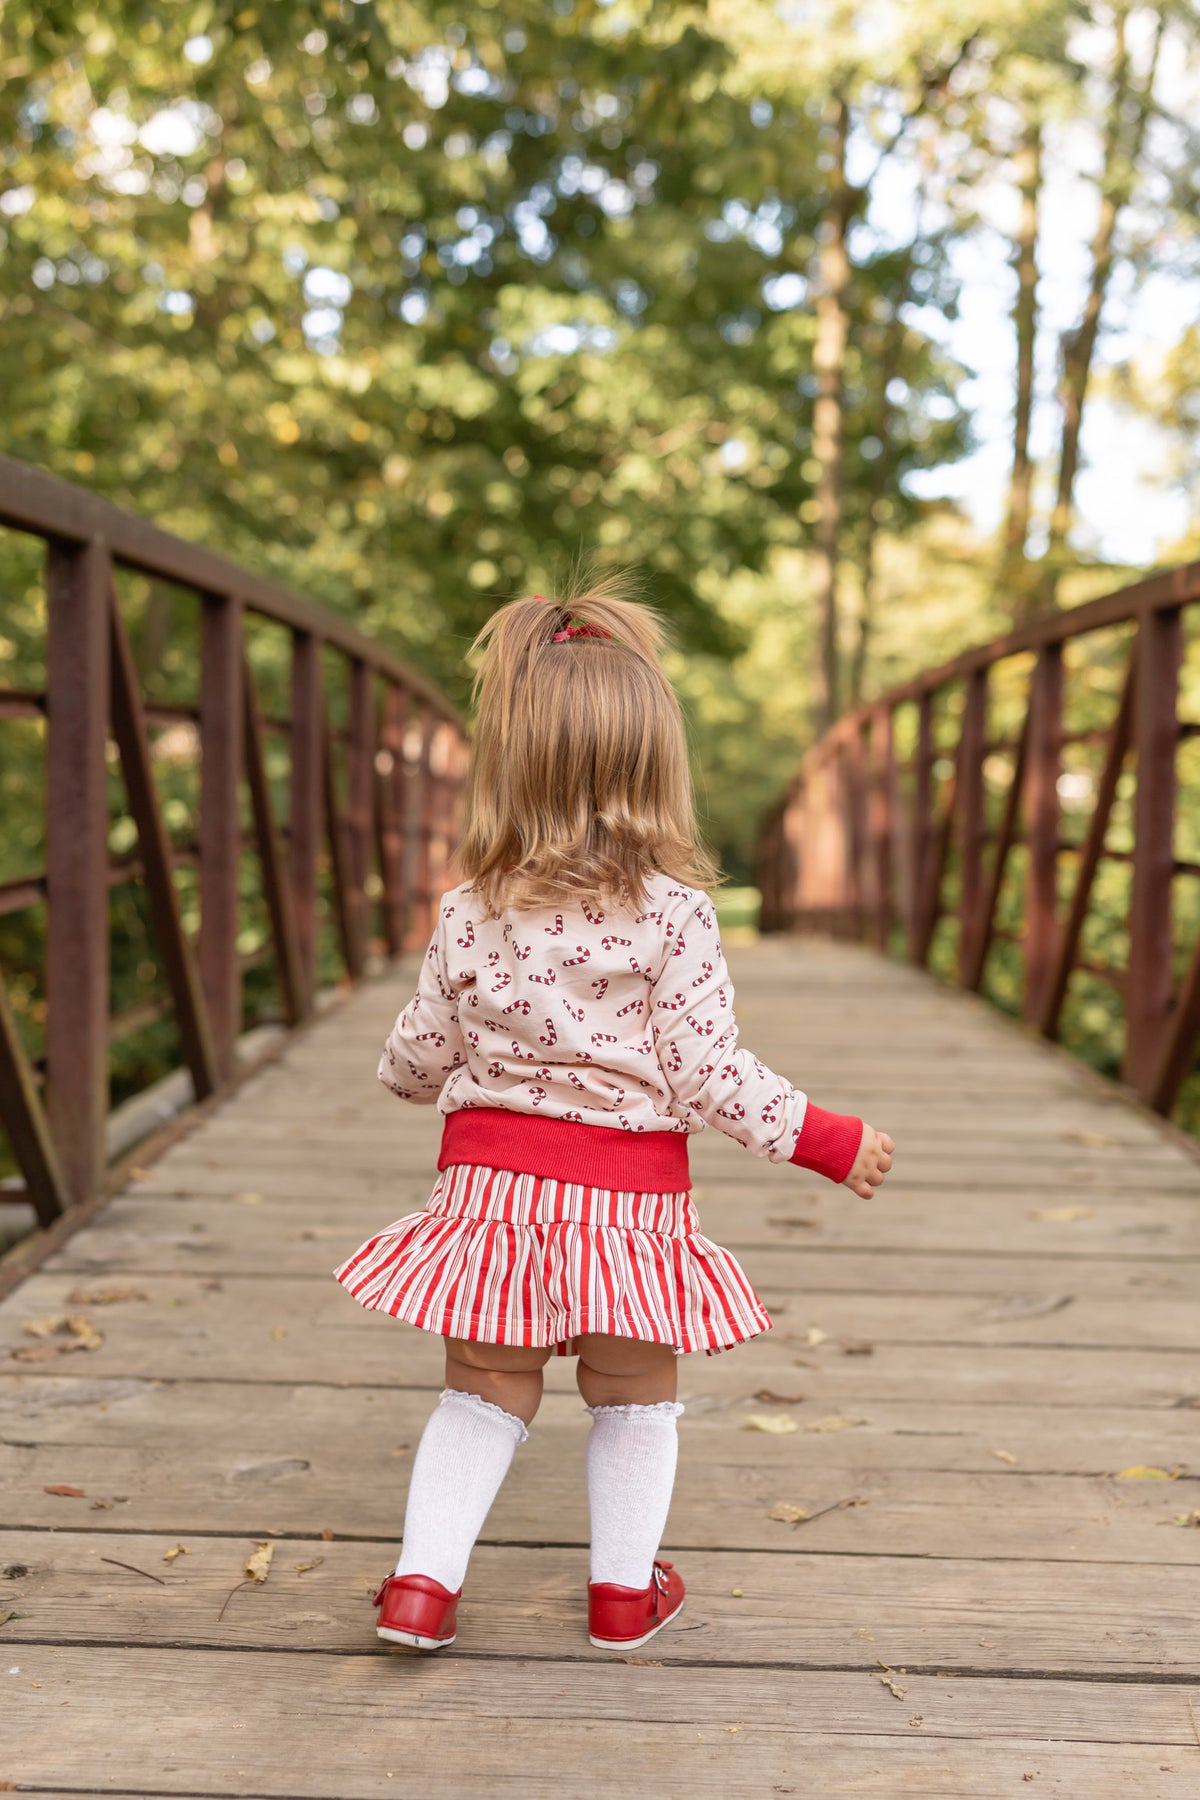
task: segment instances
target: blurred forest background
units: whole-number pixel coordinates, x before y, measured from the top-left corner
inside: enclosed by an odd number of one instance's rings
[[[4,450],[95,488],[348,614],[465,701],[464,648],[498,598],[552,586],[556,568],[581,549],[640,566],[677,632],[672,671],[688,709],[707,830],[734,882],[750,881],[756,824],[811,733],[848,705],[1040,608],[1079,602],[1158,562],[1200,554],[1200,512],[1191,502],[1200,447],[1199,11],[1187,0],[1151,5],[1075,1],[611,0],[363,0],[300,5],[0,0],[0,433]],[[194,698],[195,603],[167,588],[128,588],[134,646],[151,692]],[[39,685],[45,628],[35,547],[0,535],[0,683]],[[7,879],[39,861],[35,731],[6,727],[4,770]],[[8,919],[0,948],[7,968],[32,967],[27,923]],[[1118,463],[1148,446],[1162,509]],[[1114,465],[1082,513],[1088,451]],[[1157,535],[1120,529],[1122,508],[1164,521]]]

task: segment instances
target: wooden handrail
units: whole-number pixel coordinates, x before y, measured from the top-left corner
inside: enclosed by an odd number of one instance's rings
[[[45,983],[45,1056],[34,1062],[24,1049],[0,970],[0,1121],[41,1224],[92,1198],[103,1181],[111,1039],[148,1014],[145,1004],[113,1020],[109,996],[109,889],[128,880],[143,884],[180,1045],[198,1099],[232,1083],[243,1016],[242,976],[250,961],[238,949],[245,833],[239,820],[242,785],[247,791],[276,977],[288,1026],[298,1025],[312,1012],[318,979],[320,873],[328,871],[333,900],[330,938],[347,981],[360,979],[376,932],[389,956],[423,943],[456,839],[468,748],[461,716],[431,682],[341,617],[201,546],[190,544],[70,483],[0,455],[0,522],[46,543],[46,690],[4,694],[0,718],[46,719],[46,867],[0,888],[4,913],[47,905],[45,967],[15,972]],[[186,705],[151,704],[142,695],[115,578],[122,567],[148,574],[195,596],[202,652],[195,701]],[[274,817],[261,714],[246,648],[246,616],[267,619],[291,632],[291,709],[283,727],[289,762],[288,819]],[[153,772],[158,727],[174,721],[195,732],[200,762],[199,817],[186,854],[172,847]],[[115,748],[138,846],[114,871],[108,848],[110,742]],[[347,728],[331,731],[326,694],[330,653],[341,662]],[[195,872],[200,930],[186,930],[177,877],[181,866]]]
[[[988,991],[989,960],[997,943],[1021,957],[1023,1017],[1047,1038],[1058,1038],[1073,977],[1097,977],[1102,966],[1083,949],[1088,923],[1097,918],[1096,877],[1102,863],[1128,867],[1128,967],[1102,971],[1119,996],[1124,1028],[1123,1078],[1159,1112],[1170,1114],[1193,1067],[1200,1033],[1200,944],[1177,944],[1173,937],[1172,886],[1190,868],[1174,849],[1178,807],[1177,750],[1200,722],[1177,717],[1186,612],[1200,604],[1200,562],[1152,576],[1075,608],[1045,616],[923,673],[839,719],[810,749],[764,822],[757,855],[765,931],[816,930],[866,939],[921,966],[934,965],[969,989]],[[1096,633],[1109,661],[1122,664],[1123,685],[1107,725],[1065,728],[1075,677],[1064,656],[1065,646]],[[1063,758],[1066,748],[1096,748],[1102,757],[1083,843],[1067,844],[1061,831]],[[991,720],[999,665],[1031,657],[1019,735]],[[1121,784],[1131,784],[1132,852],[1107,840]],[[1016,848],[1024,851],[1025,876],[1002,924],[1000,910]],[[986,778],[994,757],[1011,765],[1005,790]],[[916,746],[909,759],[897,760],[897,735]],[[938,734],[957,724],[956,742],[938,747]],[[943,758],[953,773],[936,773]],[[1021,928],[1011,930],[1014,904]]]

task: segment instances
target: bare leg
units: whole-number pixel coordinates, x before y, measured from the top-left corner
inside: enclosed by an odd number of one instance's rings
[[[446,1350],[445,1384],[448,1389],[474,1394],[528,1424],[534,1419],[542,1396],[544,1366],[552,1352],[547,1348],[500,1345],[447,1338],[445,1342]]]
[[[600,1334],[586,1334],[580,1338],[576,1376],[580,1393],[588,1406],[652,1405],[676,1399],[677,1390],[677,1357],[671,1346]]]

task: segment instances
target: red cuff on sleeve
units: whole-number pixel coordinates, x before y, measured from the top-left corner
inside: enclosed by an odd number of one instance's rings
[[[801,1131],[790,1162],[798,1166],[818,1173],[837,1184],[843,1183],[856,1158],[863,1136],[863,1123],[861,1119],[824,1110],[810,1102],[807,1106]]]

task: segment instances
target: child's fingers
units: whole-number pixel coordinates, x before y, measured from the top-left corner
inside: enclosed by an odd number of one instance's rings
[[[893,1139],[888,1134],[884,1133],[880,1135],[880,1143],[889,1160],[894,1151],[895,1147]]]

